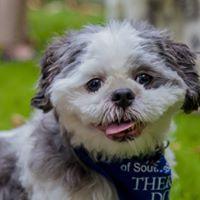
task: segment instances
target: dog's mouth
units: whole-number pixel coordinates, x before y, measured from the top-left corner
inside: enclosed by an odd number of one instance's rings
[[[103,132],[109,139],[120,142],[131,140],[133,140],[137,137],[140,136],[145,126],[144,124],[140,122],[130,121],[124,121],[120,122],[114,122],[107,125],[100,125],[96,127]]]

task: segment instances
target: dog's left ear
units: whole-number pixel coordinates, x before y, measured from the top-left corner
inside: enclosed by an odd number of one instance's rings
[[[161,49],[160,54],[166,61],[168,66],[177,72],[178,75],[183,79],[187,86],[187,90],[184,103],[182,107],[185,113],[189,113],[198,109],[200,105],[200,83],[199,76],[196,63],[196,55],[191,51],[187,45],[180,43],[175,43],[170,40],[168,40],[163,43],[158,45],[160,49]]]

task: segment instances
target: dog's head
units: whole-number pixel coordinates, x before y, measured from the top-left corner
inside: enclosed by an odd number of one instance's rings
[[[32,101],[32,105],[46,112],[54,109],[58,115],[59,121],[71,134],[71,144],[76,145],[83,144],[87,149],[97,151],[103,151],[110,155],[117,154],[122,155],[149,151],[160,145],[164,138],[169,128],[172,115],[180,109],[187,113],[197,110],[200,104],[200,86],[195,61],[195,56],[186,45],[178,43],[174,43],[165,32],[158,31],[153,27],[143,23],[135,24],[128,22],[119,23],[113,22],[104,27],[102,26],[90,26],[78,32],[71,32],[66,36],[56,41],[48,48],[42,61],[42,75],[39,84],[39,91],[36,96]]]

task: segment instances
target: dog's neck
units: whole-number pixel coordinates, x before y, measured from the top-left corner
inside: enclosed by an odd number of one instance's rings
[[[59,124],[63,126],[66,131],[71,135],[70,141],[71,145],[75,147],[83,144],[86,149],[93,154],[100,152],[106,156],[104,157],[109,157],[118,156],[124,158],[124,157],[140,156],[141,154],[145,155],[154,152],[157,146],[161,146],[164,140],[166,140],[168,132],[171,132],[171,128],[170,124],[171,124],[172,115],[171,110],[169,113],[165,113],[165,115],[155,122],[151,123],[147,126],[139,137],[134,138],[134,140],[126,142],[117,142],[113,140],[107,138],[104,133],[86,124],[83,124],[80,119],[79,116],[75,115],[69,117],[64,115],[60,112],[59,115]]]
[[[163,150],[159,153],[154,151],[155,155],[160,155],[159,163],[153,161],[154,165],[150,165],[149,162],[151,157],[155,158],[153,154],[148,158],[143,157],[143,159],[139,163],[135,157],[124,159],[116,159],[115,162],[107,162],[107,160],[102,161],[91,157],[91,153],[89,153],[83,148],[84,152],[80,148],[78,154],[75,154],[74,148],[70,143],[70,133],[62,131],[60,125],[52,114],[50,112],[40,123],[37,130],[32,135],[35,139],[35,144],[37,144],[37,148],[32,149],[31,156],[30,170],[36,175],[38,179],[61,178],[67,176],[71,178],[64,180],[67,187],[79,189],[83,182],[87,182],[89,180],[93,181],[93,177],[91,171],[96,171],[87,164],[88,159],[84,160],[89,156],[89,161],[95,166],[106,172],[115,181],[111,181],[118,191],[121,200],[121,194],[126,194],[135,195],[135,189],[133,193],[132,177],[137,178],[134,187],[138,184],[143,184],[139,186],[148,189],[148,195],[163,195],[164,191],[168,197],[168,189],[170,177],[170,171],[163,155]],[[145,174],[132,171],[134,173],[124,173],[119,166],[129,166],[135,167],[136,170],[153,169],[154,172]],[[51,167],[51,171],[41,166],[45,165]],[[124,193],[124,189],[121,192],[120,188],[126,188],[129,190]],[[144,193],[144,191],[139,190],[138,196]],[[148,185],[154,185],[151,192]],[[44,150],[44,144],[48,144],[45,148],[48,148],[48,151]],[[85,152],[83,157],[79,153]],[[66,165],[66,163],[73,163],[73,165]],[[160,191],[161,187],[167,188]],[[120,187],[115,183],[121,183]],[[167,169],[167,174],[163,173]],[[147,199],[142,197],[137,199]],[[85,158],[82,162],[81,158]],[[96,173],[101,174],[97,170]],[[129,197],[124,199],[130,199]],[[163,187],[163,182],[165,183]]]
[[[93,158],[87,150],[82,146],[73,149],[75,155],[79,161],[82,166],[86,168],[86,170],[92,170],[106,178],[110,182],[114,185],[118,194],[120,200],[131,199],[157,199],[161,198],[166,200],[169,199],[169,192],[171,184],[171,170],[164,156],[164,148],[159,148],[151,155],[145,156],[141,158],[137,157],[127,158],[124,159],[114,158],[111,160],[102,160],[100,152],[97,158]]]

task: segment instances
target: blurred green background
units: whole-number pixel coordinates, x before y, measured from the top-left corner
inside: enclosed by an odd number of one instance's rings
[[[27,16],[28,26],[28,33],[35,50],[35,58],[28,61],[6,61],[0,60],[0,129],[8,129],[19,125],[25,120],[29,118],[31,111],[30,100],[35,91],[35,87],[39,73],[39,66],[38,64],[46,45],[50,42],[52,37],[58,35],[62,34],[70,29],[78,29],[82,26],[91,23],[101,23],[105,22],[104,13],[102,7],[95,7],[92,10],[86,7],[83,9],[75,9],[71,7],[61,7],[55,6],[41,6],[30,8],[29,7]],[[199,113],[188,115],[181,113],[174,118],[177,125],[177,130],[174,138],[170,145],[176,155],[177,162],[176,170],[179,178],[174,181],[171,196],[171,200],[200,200],[200,194],[199,190],[200,180],[200,118]]]

